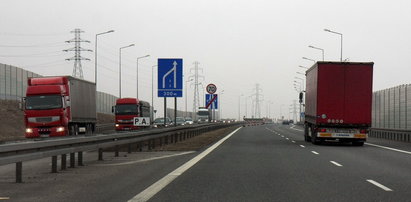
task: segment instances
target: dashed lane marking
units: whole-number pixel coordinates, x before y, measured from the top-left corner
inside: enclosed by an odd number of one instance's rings
[[[334,161],[330,161],[331,163],[339,167],[342,167],[342,165]]]
[[[304,145],[300,145],[300,147],[305,148],[305,146]]]
[[[368,179],[367,182],[368,182],[384,190],[385,191],[393,191],[393,190],[377,182],[373,180]]]
[[[292,143],[297,143],[294,141],[292,141]]]
[[[304,130],[294,128],[295,126],[295,125],[289,128],[297,131],[303,132]]]
[[[319,155],[319,153],[315,151],[310,151],[314,154]]]

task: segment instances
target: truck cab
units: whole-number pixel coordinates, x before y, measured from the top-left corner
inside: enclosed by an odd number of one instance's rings
[[[134,117],[150,117],[150,106],[148,102],[142,101],[136,98],[121,98],[116,100],[116,105],[114,106],[112,111],[115,113],[115,127],[116,131],[120,131],[135,130],[139,129],[142,127],[135,126],[133,125],[133,121]]]

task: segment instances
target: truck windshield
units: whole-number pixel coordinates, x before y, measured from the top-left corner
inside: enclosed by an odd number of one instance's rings
[[[207,111],[198,111],[198,115],[201,116],[208,116],[209,114],[209,112]]]
[[[134,115],[138,114],[138,106],[136,105],[116,105],[115,110],[115,114],[118,115]]]
[[[44,95],[40,96],[30,96],[26,97],[26,109],[29,110],[42,110],[53,109],[62,108],[62,99],[61,95]]]

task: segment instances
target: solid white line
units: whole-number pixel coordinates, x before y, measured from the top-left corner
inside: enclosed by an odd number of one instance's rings
[[[368,145],[381,148],[394,151],[403,153],[407,154],[411,154],[411,152],[402,150],[389,147],[379,145],[368,143],[366,143],[364,144]]]
[[[302,130],[294,128],[296,126],[293,126],[289,128],[297,131],[303,132],[305,130]]]
[[[9,197],[0,197],[0,200],[9,200],[11,198]]]
[[[330,161],[331,163],[339,167],[342,167],[342,165],[334,161]]]
[[[377,182],[373,180],[367,180],[368,182],[386,191],[393,191],[393,190]]]
[[[129,202],[137,202],[147,201],[156,194],[160,191],[175,179],[202,159],[210,153],[239,130],[242,129],[240,128],[242,127],[238,128],[228,135],[210,147],[192,159],[187,162],[164,177],[147,188],[146,189],[129,200]]]
[[[319,153],[315,151],[310,151],[314,154],[319,155]]]
[[[304,145],[300,145],[300,147],[305,148],[305,146]]]
[[[294,141],[292,141],[292,143],[297,143]]]
[[[138,163],[150,161],[155,160],[167,158],[178,156],[194,153],[196,151],[187,151],[189,152],[184,152],[176,154],[166,155],[167,156],[154,157],[152,158],[139,160],[126,162],[121,163],[109,164],[98,164],[94,166],[111,166],[128,165]]]

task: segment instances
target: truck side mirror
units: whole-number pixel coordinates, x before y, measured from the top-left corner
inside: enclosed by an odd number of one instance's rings
[[[300,92],[299,95],[299,103],[302,103],[303,101],[303,92]]]
[[[70,99],[67,95],[65,98],[66,102],[66,107],[70,107],[71,105]]]
[[[24,110],[25,102],[25,97],[22,97],[19,103],[19,108],[22,112]]]
[[[112,112],[113,114],[115,110],[115,106],[112,106]]]

